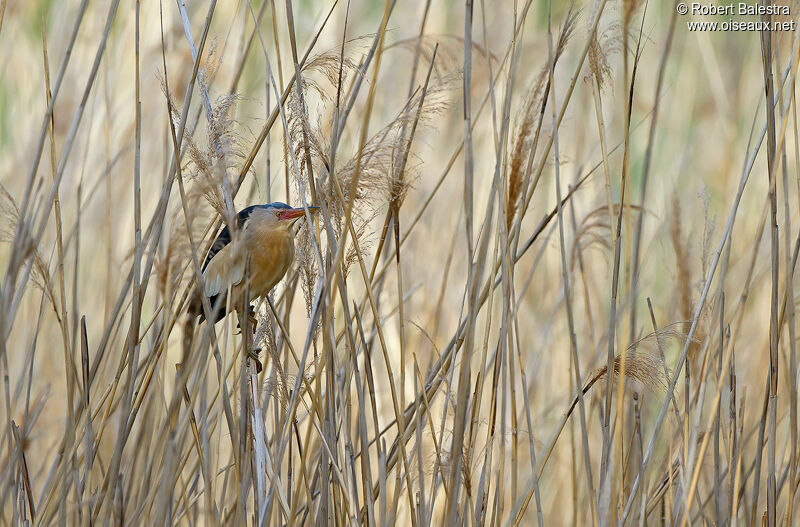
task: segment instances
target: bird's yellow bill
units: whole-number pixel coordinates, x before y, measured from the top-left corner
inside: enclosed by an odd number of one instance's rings
[[[288,210],[281,215],[281,219],[284,220],[298,218],[304,216],[305,212],[305,208],[299,207],[301,208],[297,208]],[[308,209],[309,213],[314,213],[320,208],[316,206],[309,206]]]

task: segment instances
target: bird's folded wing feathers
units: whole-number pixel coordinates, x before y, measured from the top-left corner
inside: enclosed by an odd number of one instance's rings
[[[232,239],[228,226],[225,226],[221,231],[210,248],[202,265],[202,269],[204,272],[210,262],[215,256],[220,251],[231,243]],[[254,206],[250,206],[240,211],[237,215],[237,224],[239,228],[243,228],[253,210],[254,210],[260,207],[256,205]]]
[[[209,262],[203,274],[205,281],[204,295],[208,297],[212,297],[224,292],[230,286],[239,284],[243,279],[245,267],[245,258],[241,255],[235,254],[232,250],[233,246],[229,244],[217,253]]]

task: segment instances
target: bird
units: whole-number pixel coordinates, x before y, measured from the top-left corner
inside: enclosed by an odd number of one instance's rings
[[[267,295],[281,279],[294,261],[295,251],[293,225],[305,216],[305,212],[314,213],[319,209],[315,206],[294,208],[280,201],[266,204],[249,206],[238,212],[235,218],[236,227],[239,231],[238,241],[234,243],[228,226],[224,227],[210,247],[202,265],[203,287],[197,291],[189,311],[202,322],[205,318],[201,295],[209,299],[214,323],[227,316],[227,305],[236,310],[241,308],[246,287],[249,287],[248,296],[251,301]],[[228,303],[227,296],[229,289],[233,295]],[[249,257],[249,276],[245,276]],[[251,306],[249,316],[253,318]]]

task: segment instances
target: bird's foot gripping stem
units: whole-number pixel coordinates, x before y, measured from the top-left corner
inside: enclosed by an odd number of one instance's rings
[[[252,305],[248,307],[248,313],[247,317],[252,333],[255,334],[257,329],[258,324],[258,320],[255,314],[255,310]],[[241,326],[241,322],[237,323],[237,328],[240,334],[242,329]]]
[[[248,358],[254,361],[256,368],[256,374],[260,374],[263,369],[263,366],[259,358],[259,353],[263,349],[259,347],[253,349],[248,352]]]

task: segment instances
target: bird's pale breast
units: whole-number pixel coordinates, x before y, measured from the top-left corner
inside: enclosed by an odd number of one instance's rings
[[[263,229],[252,224],[247,234],[249,241],[247,245],[250,250],[250,297],[254,298],[265,295],[279,282],[290,266],[294,258],[294,243],[292,231],[288,229]]]

